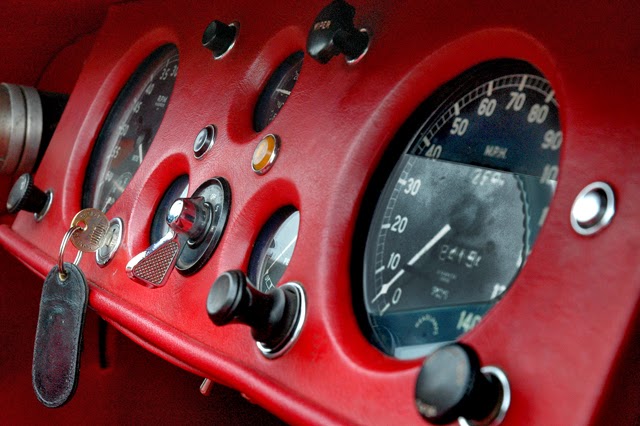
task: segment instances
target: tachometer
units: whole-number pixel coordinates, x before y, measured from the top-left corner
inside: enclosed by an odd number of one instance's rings
[[[372,188],[370,201],[375,207],[366,237],[363,268],[363,304],[368,317],[371,341],[386,353],[401,358],[413,358],[426,354],[436,345],[453,340],[473,327],[509,287],[523,266],[544,221],[556,186],[560,146],[562,141],[557,102],[550,84],[532,67],[520,61],[499,60],[477,66],[443,87],[418,110],[394,142],[405,149],[399,156],[391,154],[377,174],[383,188]]]
[[[136,70],[119,94],[107,117],[94,146],[84,184],[82,207],[94,207],[106,212],[120,196],[141,164],[161,123],[171,96],[178,70],[178,51],[174,45],[165,45],[153,52]]]

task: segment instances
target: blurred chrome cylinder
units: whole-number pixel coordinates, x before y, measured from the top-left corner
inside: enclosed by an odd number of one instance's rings
[[[0,88],[0,174],[7,175],[21,174],[34,171],[45,152],[68,100],[67,95],[37,91],[35,88],[5,83],[1,83]]]

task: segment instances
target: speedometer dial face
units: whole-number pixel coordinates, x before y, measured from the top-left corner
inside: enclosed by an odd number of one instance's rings
[[[417,111],[394,143],[405,147],[400,156],[391,154],[378,173],[383,189],[375,201],[364,251],[363,280],[363,304],[368,317],[371,341],[388,354],[401,358],[414,358],[426,354],[438,345],[452,340],[474,327],[510,286],[525,263],[545,218],[556,186],[560,146],[562,141],[557,102],[550,84],[533,67],[518,61],[501,60],[483,64],[467,72],[439,90]]]
[[[106,212],[121,195],[141,164],[154,138],[163,118],[171,96],[178,70],[178,51],[174,45],[165,45],[154,52],[139,66],[120,93],[110,111],[101,130],[92,153],[84,185],[83,198],[83,207],[94,207]]]

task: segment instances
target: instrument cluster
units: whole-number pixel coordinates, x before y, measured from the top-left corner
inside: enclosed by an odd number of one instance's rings
[[[231,383],[272,410],[297,401],[288,421],[308,420],[306,409],[316,422],[442,422],[460,418],[469,423],[509,420],[508,412],[523,414],[522,395],[531,396],[531,408],[546,407],[547,397],[531,393],[546,380],[519,369],[517,365],[561,360],[562,353],[540,358],[541,340],[554,325],[568,333],[567,345],[594,335],[563,323],[544,308],[576,295],[566,275],[556,281],[555,272],[576,259],[562,249],[579,246],[596,267],[589,238],[613,239],[621,185],[607,180],[611,167],[598,160],[602,173],[577,172],[574,97],[584,88],[568,78],[570,54],[546,38],[545,22],[527,22],[520,31],[505,30],[503,24],[476,33],[461,23],[446,28],[433,24],[443,39],[430,39],[418,16],[408,19],[415,36],[400,31],[405,25],[384,6],[337,1],[314,4],[313,10],[277,16],[270,30],[257,25],[262,19],[229,6],[189,8],[179,24],[174,16],[183,9],[168,1],[157,24],[143,25],[127,35],[115,30],[126,23],[139,22],[153,6],[126,4],[115,6],[97,41],[112,46],[112,52],[93,50],[52,143],[33,177],[21,178],[10,199],[14,210],[31,210],[37,217],[19,215],[11,232],[22,237],[17,253],[40,238],[42,229],[64,235],[69,217],[88,208],[102,211],[110,220],[94,259],[75,262],[89,282],[91,305],[109,321],[149,349],[211,380]],[[38,256],[19,256],[40,274],[58,251],[57,241],[42,241]],[[339,408],[340,395],[358,395],[364,385],[387,398],[377,408],[355,400]],[[585,379],[598,384],[611,365],[596,364]],[[562,311],[573,321],[588,319],[579,306]],[[583,303],[597,301],[594,288],[579,295]],[[620,312],[616,324],[623,324],[631,305]],[[335,391],[336,376],[341,378],[340,393]],[[419,17],[420,2],[411,3]],[[521,333],[531,323],[531,335]]]

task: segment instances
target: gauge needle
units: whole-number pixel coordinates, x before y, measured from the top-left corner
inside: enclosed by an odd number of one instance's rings
[[[297,239],[296,235],[287,245],[273,261],[269,267],[265,270],[264,275],[268,274],[268,273],[272,267],[273,267],[283,254],[287,252],[287,251],[291,246],[291,245],[295,243]]]
[[[116,181],[114,182],[113,183],[114,187],[121,193],[124,192],[125,187],[121,185]]]
[[[411,266],[414,264],[438,242],[442,238],[451,230],[451,226],[447,224],[430,240],[407,262],[406,266]],[[390,281],[383,285],[379,292],[371,301],[371,303],[375,302],[377,299],[388,292],[390,287],[405,273],[404,266]]]
[[[138,146],[138,150],[139,156],[138,154],[138,159],[140,166],[142,163],[143,157],[143,153],[142,146],[140,143]]]
[[[292,92],[284,89],[276,88],[275,91],[286,95],[289,96],[291,93]]]

